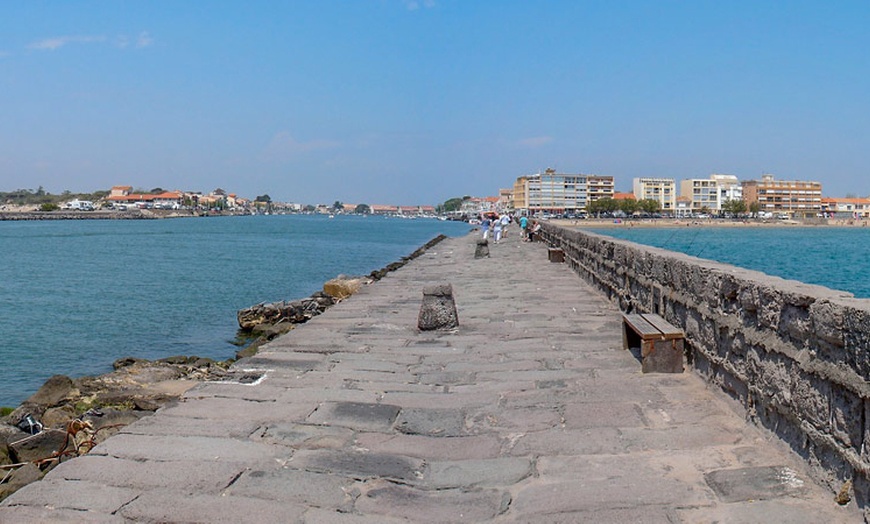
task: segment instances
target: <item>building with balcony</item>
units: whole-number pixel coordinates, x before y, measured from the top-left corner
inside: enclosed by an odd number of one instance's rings
[[[743,196],[748,208],[757,203],[759,212],[773,213],[797,218],[814,217],[822,210],[822,186],[820,182],[810,181],[792,181],[776,180],[772,174],[764,174],[761,180],[751,180],[742,182]]]
[[[719,198],[720,206],[729,200],[736,201],[743,200],[743,193],[742,186],[737,176],[724,174],[711,174],[710,179],[715,180],[719,189]]]
[[[729,200],[742,200],[742,188],[737,177],[733,175],[713,174],[708,179],[692,179],[682,180],[680,184],[680,196],[688,198],[690,202],[689,207],[690,213],[708,212],[717,213],[723,209],[723,204]]]
[[[514,185],[513,194],[513,200],[514,208],[521,213],[532,215],[539,214],[553,214],[574,213],[585,209],[587,201],[587,176],[580,174],[570,174],[558,173],[553,169],[548,169],[543,173],[518,177]]]
[[[615,193],[613,176],[595,175],[587,175],[587,202],[591,202],[606,198],[613,198]]]
[[[821,203],[821,211],[826,215],[833,218],[850,219],[865,219],[870,218],[870,198],[822,198]]]
[[[676,208],[676,202],[677,192],[675,179],[671,178],[645,177],[633,178],[633,194],[637,200],[653,200],[659,202],[662,212],[672,214]]]

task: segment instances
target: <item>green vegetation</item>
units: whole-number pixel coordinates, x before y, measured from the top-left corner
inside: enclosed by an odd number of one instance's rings
[[[638,208],[642,211],[649,214],[656,213],[661,211],[661,205],[659,201],[650,199],[643,199],[638,202]]]
[[[470,199],[470,196],[464,196],[462,197],[456,197],[449,199],[442,204],[436,205],[436,211],[440,213],[444,213],[455,212],[460,210],[463,202]]]
[[[47,212],[56,211],[60,209],[59,205],[55,203],[44,203],[40,205],[40,211]]]
[[[354,212],[358,214],[371,214],[371,208],[369,205],[365,204],[358,204],[355,208]]]
[[[727,214],[736,215],[741,215],[747,212],[747,206],[744,200],[730,200],[730,199],[723,202],[721,207],[722,212]]]
[[[639,210],[639,205],[637,201],[633,199],[624,199],[618,201],[619,209],[627,215],[631,215]]]
[[[649,214],[657,213],[661,211],[661,204],[657,200],[645,199],[639,201],[632,199],[617,200],[610,198],[604,198],[587,203],[586,210],[591,215],[598,216],[602,213],[613,213],[619,210],[629,216],[637,212]]]
[[[64,202],[75,199],[84,200],[97,201],[109,195],[109,191],[96,191],[92,193],[73,193],[68,190],[66,190],[57,196],[45,191],[43,187],[39,186],[38,190],[28,189],[20,189],[8,192],[0,192],[0,204],[23,206],[27,205],[40,206],[47,204],[59,205]]]
[[[598,215],[601,213],[611,213],[620,209],[620,202],[610,198],[601,198],[601,199],[587,203],[587,212],[592,215]]]
[[[3,406],[4,407],[0,407],[0,417],[4,417],[9,415],[13,412],[15,408]]]

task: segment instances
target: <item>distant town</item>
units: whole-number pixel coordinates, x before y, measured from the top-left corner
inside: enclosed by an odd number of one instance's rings
[[[122,186],[118,185],[107,191],[99,191],[88,194],[74,194],[68,191],[55,196],[41,189],[35,190],[19,190],[8,193],[0,193],[0,211],[17,212],[102,211],[194,212],[205,214],[271,214],[304,213],[333,215],[338,214],[368,214],[410,216],[434,216],[442,211],[431,205],[408,205],[350,204],[336,201],[331,204],[307,204],[273,201],[268,194],[247,198],[218,188],[207,193],[156,188],[149,191],[134,190],[133,186]]]
[[[0,192],[0,212],[104,211],[183,212],[198,214],[368,214],[409,217],[426,216],[446,216],[465,219],[493,213],[576,219],[589,216],[698,218],[752,216],[758,218],[799,219],[827,218],[848,219],[870,219],[870,196],[822,197],[822,183],[815,181],[779,180],[772,174],[764,174],[757,180],[742,180],[731,174],[711,174],[708,178],[684,179],[678,183],[675,178],[641,177],[632,179],[632,192],[616,192],[614,176],[573,173],[560,173],[553,169],[517,177],[511,187],[500,189],[497,196],[478,197],[468,196],[455,197],[436,205],[396,205],[340,202],[313,204],[273,201],[268,194],[247,198],[218,188],[208,192],[154,189],[148,191],[122,185],[88,194],[73,194],[68,191],[55,196],[42,189]]]
[[[676,218],[749,215],[764,218],[795,219],[829,218],[850,219],[865,219],[870,217],[870,197],[849,196],[841,198],[822,197],[822,183],[814,181],[778,180],[771,174],[763,174],[759,180],[739,180],[737,176],[726,174],[711,174],[709,178],[685,179],[678,184],[675,178],[647,177],[633,178],[631,192],[616,192],[614,176],[560,173],[553,169],[547,169],[543,172],[517,177],[512,187],[500,189],[498,196],[465,199],[461,204],[462,211],[470,215],[491,212],[508,212],[545,217],[582,218],[588,215],[625,216],[659,216]]]

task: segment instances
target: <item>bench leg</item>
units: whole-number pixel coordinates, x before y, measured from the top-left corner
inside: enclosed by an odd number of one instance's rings
[[[683,373],[683,339],[675,340],[645,341],[642,347],[642,373],[656,372],[661,373]]]

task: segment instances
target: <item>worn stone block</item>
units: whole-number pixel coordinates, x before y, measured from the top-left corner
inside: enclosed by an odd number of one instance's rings
[[[478,239],[476,245],[474,257],[475,259],[486,258],[490,258],[490,252],[488,243],[488,239]]]
[[[422,459],[384,453],[356,452],[333,450],[304,450],[296,453],[288,463],[288,467],[314,472],[336,474],[361,480],[366,479],[381,478],[390,479],[407,483],[419,481],[423,476],[426,464]]]
[[[765,466],[711,471],[704,475],[707,483],[721,501],[728,503],[756,500],[768,500],[776,498],[799,496],[806,491],[805,482],[798,473],[790,468],[779,466]]]
[[[870,381],[870,307],[866,308],[849,308],[848,313],[844,315],[844,348],[846,357],[851,368],[865,380]]]
[[[864,400],[848,389],[841,387],[831,387],[831,430],[834,437],[845,445],[853,448],[856,452],[860,452],[863,435],[862,421],[864,412]]]
[[[423,300],[418,318],[418,328],[421,330],[452,329],[458,326],[458,315],[454,300],[452,286],[448,283],[442,283],[437,285],[428,286],[423,289]]]
[[[454,437],[463,435],[465,427],[465,416],[462,410],[449,409],[407,408],[400,411],[394,427],[402,433],[420,435]]]
[[[788,406],[797,414],[812,424],[818,429],[826,433],[831,432],[831,418],[830,403],[832,395],[832,388],[831,383],[819,378],[796,369],[792,381],[794,403]]]
[[[378,431],[389,431],[399,412],[399,407],[391,405],[355,402],[326,402],[319,406],[307,419],[307,423],[341,426],[359,430]]]
[[[425,520],[432,522],[478,522],[489,521],[506,510],[510,501],[510,495],[506,492],[491,489],[467,491],[463,490],[448,490],[426,491],[384,482],[374,482],[367,486],[356,505],[358,510],[366,513],[379,514],[405,518],[413,521],[420,520],[423,515]]]

